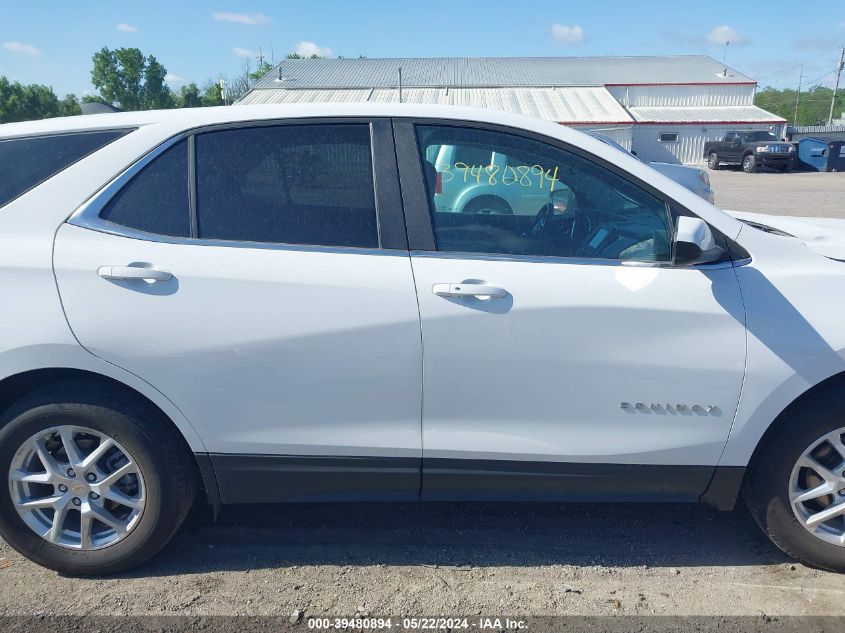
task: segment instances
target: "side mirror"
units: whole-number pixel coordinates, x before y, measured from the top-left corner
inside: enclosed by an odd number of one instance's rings
[[[723,249],[717,245],[709,225],[698,217],[678,216],[675,240],[675,264],[687,266],[712,262],[719,260],[724,254]]]

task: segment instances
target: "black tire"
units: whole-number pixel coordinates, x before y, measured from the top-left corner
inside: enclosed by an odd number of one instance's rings
[[[840,394],[829,391],[808,399],[798,410],[786,412],[773,434],[765,438],[764,443],[756,453],[744,480],[743,496],[752,515],[761,528],[780,549],[792,557],[810,566],[837,572],[845,572],[845,548],[824,541],[812,534],[801,524],[793,511],[789,496],[790,479],[794,465],[805,450],[826,434],[843,427],[845,416],[845,405]]]
[[[463,213],[493,215],[512,215],[513,211],[509,204],[503,199],[493,196],[481,196],[470,201],[465,205],[462,211]]]
[[[709,170],[718,170],[720,167],[720,162],[718,156],[715,152],[711,152],[708,156],[707,163]]]
[[[47,387],[23,398],[0,416],[0,472],[4,483],[0,487],[0,535],[16,550],[37,564],[65,574],[81,576],[114,574],[128,570],[145,562],[160,551],[172,538],[190,510],[197,492],[197,478],[190,454],[177,432],[160,413],[128,391],[107,385],[78,381],[69,381]],[[71,424],[90,429],[109,436],[130,452],[143,475],[145,488],[145,506],[138,522],[126,537],[107,547],[87,551],[66,548],[49,542],[29,528],[15,509],[7,483],[14,454],[25,441],[39,431],[63,424]]]
[[[742,170],[746,173],[754,173],[756,170],[756,158],[753,153],[748,155],[744,156],[741,164]]]
[[[783,173],[788,173],[792,171],[794,166],[790,165],[784,165],[779,168],[779,170]]]

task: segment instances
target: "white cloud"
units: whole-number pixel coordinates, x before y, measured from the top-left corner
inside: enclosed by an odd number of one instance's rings
[[[585,36],[582,27],[578,25],[572,26],[557,24],[553,24],[551,27],[552,38],[559,42],[568,43],[577,43],[583,41]]]
[[[744,35],[727,25],[721,25],[713,28],[707,35],[707,39],[710,44],[724,46],[726,42],[730,42],[730,45],[743,45],[748,43],[747,39]]]
[[[131,25],[127,23],[120,23],[116,25],[116,29],[121,32],[128,33],[134,33],[138,31],[138,28]]]
[[[178,75],[170,73],[167,73],[164,78],[166,82],[171,83],[178,84],[182,84],[187,83],[187,79]]]
[[[315,43],[307,41],[300,41],[296,47],[295,52],[301,56],[306,57],[310,57],[313,55],[317,55],[321,57],[333,57],[333,51],[327,47],[320,46]]]
[[[262,13],[242,13],[220,12],[216,12],[212,14],[212,18],[216,21],[221,22],[228,22],[246,25],[260,25],[268,22],[272,19]]]
[[[14,41],[6,41],[2,43],[2,48],[8,52],[16,54],[34,56],[39,55],[41,50],[32,45]]]
[[[232,52],[237,56],[243,58],[247,58],[258,57],[258,52],[247,49],[238,47],[233,47]]]

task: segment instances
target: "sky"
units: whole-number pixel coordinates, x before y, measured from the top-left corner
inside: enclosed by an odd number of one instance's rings
[[[721,61],[727,40],[727,65],[757,80],[761,87],[796,88],[804,63],[804,84],[832,85],[840,47],[845,45],[845,3],[841,0],[695,1],[671,0],[573,1],[477,0],[369,1],[299,0],[292,2],[261,0],[219,0],[212,2],[165,0],[112,1],[0,0],[0,74],[21,82],[48,84],[59,94],[94,94],[90,79],[92,53],[102,48],[136,47],[158,59],[168,69],[168,83],[176,89],[188,80],[202,84],[222,76],[236,76],[247,59],[254,65],[260,50],[266,58],[279,58],[290,52],[350,57],[549,56],[658,55],[707,54]]]

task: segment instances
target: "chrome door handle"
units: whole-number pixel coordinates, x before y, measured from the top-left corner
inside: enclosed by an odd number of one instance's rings
[[[502,298],[508,295],[507,290],[493,286],[479,284],[467,283],[450,284],[446,283],[439,283],[432,286],[432,291],[434,295],[445,297],[473,297]]]
[[[167,271],[155,269],[133,266],[103,266],[98,269],[98,274],[101,278],[113,280],[134,280],[157,281],[167,281],[172,278],[172,274]]]

